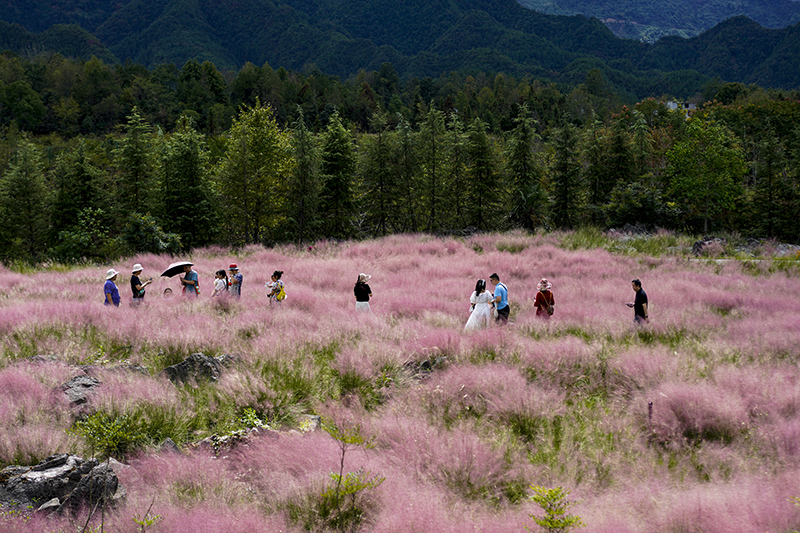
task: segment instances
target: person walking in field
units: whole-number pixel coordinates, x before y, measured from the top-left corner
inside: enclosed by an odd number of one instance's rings
[[[214,289],[211,296],[214,297],[219,297],[227,294],[229,285],[229,280],[225,270],[221,269],[215,272],[215,276]]]
[[[271,306],[274,303],[279,306],[286,297],[285,286],[284,282],[280,280],[284,271],[276,270],[271,277],[271,281],[266,284],[267,288],[270,290],[268,297]]]
[[[507,324],[510,312],[510,309],[508,301],[508,289],[506,285],[500,281],[500,279],[497,273],[494,273],[490,275],[489,281],[495,286],[494,297],[494,303],[496,311],[496,323],[501,324]]]
[[[372,296],[372,292],[368,282],[371,278],[371,276],[367,274],[361,273],[358,277],[357,281],[354,287],[354,293],[356,301],[356,311],[370,312],[370,306],[369,301]]]
[[[489,326],[492,315],[492,310],[494,306],[493,297],[491,293],[486,290],[486,281],[483,279],[479,279],[476,284],[475,290],[470,297],[471,311],[469,318],[464,328],[465,331],[472,331],[482,329]]]
[[[540,282],[537,285],[538,291],[535,298],[534,305],[536,309],[535,317],[548,320],[553,313],[555,302],[552,290],[552,285],[546,278],[542,278]]]
[[[243,279],[243,275],[239,271],[237,264],[231,264],[229,267],[230,276],[229,285],[230,294],[236,298],[240,298],[241,294],[241,290]]]
[[[108,270],[104,287],[104,306],[112,306],[119,307],[120,301],[120,296],[119,291],[115,283],[118,273],[114,268]]]
[[[648,306],[648,298],[639,279],[635,279],[631,281],[632,288],[635,292],[635,301],[626,303],[627,306],[634,309],[634,325],[640,325],[644,323],[649,323]]]

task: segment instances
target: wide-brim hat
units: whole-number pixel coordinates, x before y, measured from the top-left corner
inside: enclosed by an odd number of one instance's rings
[[[112,268],[107,271],[106,281],[111,279],[119,273],[119,272]]]
[[[546,278],[542,278],[542,279],[537,285],[537,289],[540,291],[546,291],[551,289],[552,285]]]
[[[132,268],[131,273],[135,273],[143,270],[142,265],[138,263],[136,263]]]
[[[368,282],[371,278],[371,276],[367,274],[363,273],[360,273],[358,278],[360,282],[364,282],[364,283]]]

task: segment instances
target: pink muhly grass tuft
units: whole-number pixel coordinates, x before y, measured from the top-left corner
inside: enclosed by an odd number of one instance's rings
[[[408,419],[399,415],[376,422],[372,430],[376,432],[378,448],[391,450],[391,456],[384,456],[390,465],[409,469],[417,474],[419,481],[432,482],[446,488],[459,496],[467,498],[486,497],[501,498],[502,486],[514,476],[503,457],[502,451],[496,451],[479,439],[475,433],[461,429],[443,431],[420,423],[419,419]]]
[[[424,408],[433,422],[442,421],[449,425],[460,419],[488,416],[499,422],[507,423],[512,419],[550,417],[560,412],[563,404],[563,394],[546,392],[538,387],[529,383],[516,369],[497,364],[491,364],[484,366],[458,366],[434,375],[409,396],[409,401]]]
[[[112,412],[127,411],[128,407],[144,403],[151,408],[155,407],[178,410],[182,409],[182,400],[173,384],[164,377],[153,377],[149,375],[145,375],[133,370],[119,369],[112,369],[108,370],[91,370],[91,375],[101,381],[100,385],[89,401],[94,409]]]
[[[664,384],[648,396],[653,405],[652,430],[661,442],[668,442],[674,445],[680,445],[686,441],[693,442],[700,439],[728,443],[736,439],[748,426],[749,419],[746,407],[739,394],[708,383],[692,384]]]
[[[340,451],[335,440],[322,430],[307,434],[284,434],[268,433],[258,438],[246,449],[242,449],[235,454],[233,465],[239,473],[237,477],[252,487],[267,500],[280,502],[303,497],[312,487],[316,490],[330,480],[330,472],[339,472]],[[364,451],[353,447],[345,456],[345,471],[356,471],[364,463]]]
[[[440,357],[453,357],[458,353],[461,343],[461,339],[457,332],[438,328],[425,329],[420,327],[420,337],[410,344],[409,348],[413,354],[412,357],[417,360],[421,358],[428,359],[434,359]]]
[[[77,448],[79,439],[65,432],[66,425],[60,426],[53,422],[40,421],[42,422],[29,422],[20,427],[12,428],[3,428],[0,432],[0,463],[24,465],[33,465],[56,453],[71,452]]]
[[[630,380],[638,387],[647,388],[653,387],[665,381],[673,380],[678,378],[679,356],[670,349],[663,347],[643,347],[635,346],[628,350],[620,350],[617,354],[609,363],[611,367]]]

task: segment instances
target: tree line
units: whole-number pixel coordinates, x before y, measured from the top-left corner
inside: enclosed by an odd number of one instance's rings
[[[401,232],[451,233],[516,228],[567,228],[590,224],[608,228],[637,223],[698,233],[724,230],[794,241],[800,229],[800,200],[797,134],[800,101],[794,96],[736,84],[709,85],[710,99],[689,117],[654,98],[626,107],[607,89],[599,72],[569,91],[499,76],[446,77],[417,85],[414,100],[391,75],[390,67],[344,82],[313,73],[305,75],[250,65],[228,81],[209,63],[188,62],[178,73],[173,98],[139,98],[121,121],[101,112],[133,94],[114,85],[132,65],[111,69],[94,60],[81,64],[62,59],[60,65],[82,66],[81,81],[89,71],[115,88],[82,116],[88,90],[77,83],[69,90],[76,113],[72,131],[64,124],[45,127],[49,111],[44,111],[38,125],[19,120],[18,107],[9,120],[8,88],[29,78],[8,82],[13,65],[35,70],[21,58],[7,56],[0,68],[4,123],[0,132],[0,258],[5,261],[100,260],[141,252],[176,253],[200,246],[358,238]],[[42,79],[66,81],[54,71],[42,70]],[[69,109],[72,104],[50,97],[47,104]]]

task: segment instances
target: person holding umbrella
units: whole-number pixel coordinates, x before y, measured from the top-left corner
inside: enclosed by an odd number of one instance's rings
[[[185,274],[180,280],[186,295],[192,295],[196,297],[199,295],[199,284],[198,275],[192,268],[192,264],[187,264],[183,266]]]
[[[187,292],[186,286],[191,286],[190,293],[195,295],[199,294],[199,287],[197,273],[192,270],[193,263],[186,261],[181,261],[170,264],[168,268],[161,273],[161,277],[173,277],[184,272],[185,274],[184,278],[179,279],[184,288],[183,293]]]

